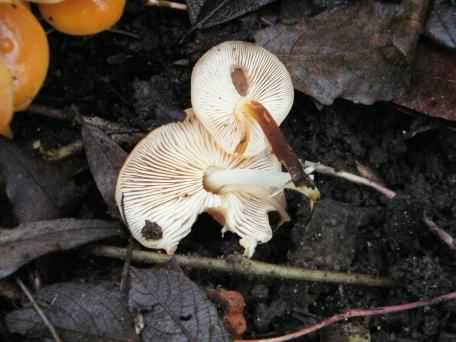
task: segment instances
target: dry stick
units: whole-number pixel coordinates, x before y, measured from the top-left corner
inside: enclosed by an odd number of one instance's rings
[[[218,259],[205,257],[193,256],[175,255],[174,258],[179,265],[193,268],[241,274],[251,276],[256,276],[272,278],[331,283],[360,285],[376,287],[390,287],[395,284],[391,279],[378,277],[362,274],[337,272],[314,270],[288,266],[282,266],[259,261],[255,261],[239,256],[231,256],[225,259]],[[158,264],[163,264],[169,261],[172,257],[166,255],[148,251],[132,250],[132,261],[138,262]],[[90,253],[94,255],[115,258],[123,260],[126,258],[127,250],[119,247],[103,245],[99,245],[90,248]]]
[[[397,305],[388,306],[369,309],[350,309],[325,319],[316,324],[303,328],[295,332],[278,337],[272,338],[245,340],[237,340],[234,342],[280,342],[289,341],[304,336],[341,321],[344,321],[350,318],[359,317],[367,317],[387,314],[410,310],[426,306],[438,304],[442,302],[456,299],[456,291],[427,300],[423,300],[415,302]]]
[[[378,183],[366,178],[344,171],[337,171],[333,168],[319,163],[317,162],[305,161],[301,164],[303,164],[305,168],[311,167],[318,173],[332,176],[344,179],[354,183],[367,186],[376,190],[384,195],[389,199],[393,199],[397,194],[397,193],[393,191]]]
[[[39,306],[26,286],[19,277],[15,277],[15,280],[18,285],[31,303],[33,307],[42,320],[45,325],[48,329],[53,338],[56,342],[62,342],[62,341],[54,327],[45,314]]]
[[[122,272],[121,280],[120,285],[120,291],[125,293],[128,289],[128,285],[129,271],[131,263],[133,247],[134,247],[134,242],[132,238],[130,237],[128,241],[127,251],[126,256],[124,262],[124,266]]]
[[[50,160],[61,160],[72,156],[82,152],[83,148],[83,144],[81,140],[77,140],[72,143],[58,148],[46,150],[42,147],[38,147],[40,153],[45,159]],[[108,133],[113,140],[118,143],[125,143],[129,145],[132,145],[136,143],[145,136],[143,133],[138,133],[130,134],[132,133],[118,134],[119,133],[111,134]]]
[[[296,186],[305,185],[314,188],[315,186],[313,182],[305,172],[304,173],[303,167],[296,154],[290,145],[272,116],[264,106],[258,102],[252,100],[246,108],[251,116],[258,122],[270,144],[273,152],[286,168],[290,174],[292,181]]]
[[[185,4],[175,2],[171,1],[161,0],[146,0],[145,5],[148,6],[165,7],[178,10],[186,11],[187,9],[187,5]]]
[[[445,243],[451,250],[456,251],[456,242],[454,238],[448,233],[437,225],[434,221],[429,218],[425,211],[423,219],[425,223],[431,231],[433,233]]]

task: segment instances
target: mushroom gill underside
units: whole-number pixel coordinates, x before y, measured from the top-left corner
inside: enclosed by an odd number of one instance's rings
[[[168,124],[154,130],[135,147],[120,172],[116,189],[116,200],[125,222],[136,240],[147,248],[163,249],[169,254],[173,254],[181,240],[190,233],[191,229],[199,214],[207,212],[224,225],[222,232],[230,231],[240,236],[240,243],[245,249],[244,255],[251,257],[257,244],[269,241],[273,237],[267,213],[274,211],[279,213],[283,222],[289,218],[285,210],[286,202],[281,186],[275,187],[242,184],[236,185],[236,179],[232,179],[223,186],[218,182],[217,189],[208,188],[204,181],[210,173],[219,170],[244,170],[248,173],[255,172],[266,175],[273,173],[281,174],[281,165],[272,153],[265,152],[253,157],[246,157],[227,153],[218,145],[200,122],[194,118],[181,122]],[[219,177],[216,172],[211,179]]]

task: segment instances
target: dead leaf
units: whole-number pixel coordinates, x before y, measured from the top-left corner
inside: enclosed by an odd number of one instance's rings
[[[0,229],[0,274],[0,279],[6,277],[14,272],[20,267],[30,261],[38,257],[51,252],[67,250],[91,242],[110,237],[122,235],[122,227],[119,223],[99,220],[81,220],[68,218],[55,220],[34,222],[21,225],[13,229]]]
[[[407,94],[394,100],[395,103],[417,111],[422,112],[434,117],[438,117],[454,121],[456,120],[456,52],[447,51],[433,47],[422,42],[418,49],[416,67],[413,77],[413,86]]]
[[[127,157],[127,153],[115,142],[102,131],[98,128],[87,124],[82,124],[82,138],[89,166],[98,188],[109,210],[112,214],[117,213],[117,208],[115,200],[115,190],[118,173]]]
[[[433,4],[433,9],[427,22],[425,34],[433,40],[442,45],[451,48],[456,49],[456,3],[453,2],[452,4],[450,0],[436,0]]]
[[[192,25],[198,28],[207,28],[235,19],[245,14],[256,10],[275,1],[276,0],[187,0],[188,12]]]
[[[13,143],[4,139],[0,138],[0,172],[4,179],[6,186],[6,194],[13,207],[14,213],[19,223],[22,223],[61,217],[65,208],[77,200],[81,195],[71,177],[62,172],[62,168],[45,161],[35,158],[26,154]]]
[[[143,341],[178,342],[184,341],[195,342],[208,342],[231,341],[218,316],[217,311],[204,292],[181,272],[164,269],[152,269],[144,270],[131,268],[131,286],[129,294],[129,306],[131,311],[141,318],[136,321],[143,321],[144,325],[142,332]]]
[[[387,3],[370,0],[354,2],[353,6],[337,8],[310,19],[304,19],[292,26],[275,25],[260,31],[255,36],[256,42],[279,56],[288,68],[294,81],[295,88],[313,97],[323,104],[329,105],[338,97],[365,104],[371,104],[376,101],[392,99],[404,93],[409,86],[416,42],[426,16],[429,0],[405,0],[399,3]]]
[[[132,318],[128,312],[126,295],[121,292],[118,287],[108,284],[95,285],[72,283],[61,283],[45,287],[36,293],[35,298],[38,303],[54,326],[62,339],[67,342],[77,341],[94,342],[113,342],[140,341],[134,332]],[[9,331],[31,338],[42,338],[49,337],[49,332],[32,307],[16,310],[6,315],[6,323]]]

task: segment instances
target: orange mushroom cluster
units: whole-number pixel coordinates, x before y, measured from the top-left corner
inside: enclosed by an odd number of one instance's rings
[[[0,135],[11,137],[11,131],[9,125],[14,112],[26,109],[41,88],[46,77],[49,64],[49,47],[46,33],[37,19],[30,10],[28,3],[17,0],[0,0]],[[110,28],[121,18],[126,2],[125,0],[37,0],[39,9],[45,20],[58,31],[72,35],[88,35],[95,34]]]

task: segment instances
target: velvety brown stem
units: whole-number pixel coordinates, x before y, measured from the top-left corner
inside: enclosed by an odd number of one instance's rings
[[[258,123],[262,129],[270,144],[274,153],[287,169],[295,186],[305,185],[311,187],[315,187],[314,184],[304,171],[298,157],[290,145],[272,116],[264,106],[260,103],[252,100],[249,104],[250,114]]]

